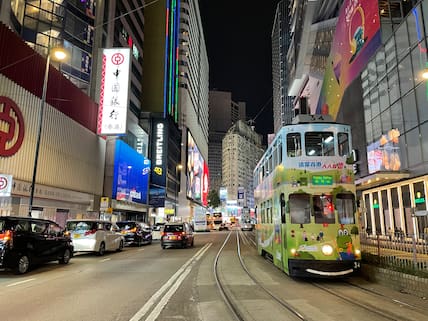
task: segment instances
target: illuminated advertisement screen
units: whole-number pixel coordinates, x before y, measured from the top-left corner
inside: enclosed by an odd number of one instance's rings
[[[227,201],[227,188],[225,187],[220,187],[219,191],[219,195],[220,201],[224,202]]]
[[[400,150],[399,143],[400,132],[396,129],[388,131],[388,134],[383,135],[380,140],[371,144],[367,148],[367,153],[368,169],[370,174],[375,173],[381,171],[399,171],[401,168]]]
[[[203,174],[202,193],[202,204],[203,206],[207,206],[208,204],[208,200],[209,182],[209,173],[208,166],[207,162],[204,161],[203,170]]]
[[[188,131],[187,138],[187,158],[186,175],[187,179],[186,186],[186,194],[188,198],[198,201],[202,203],[203,199],[204,175],[204,165],[205,161],[202,156],[190,131]],[[206,193],[208,189],[206,184]],[[208,179],[207,175],[205,179]]]
[[[381,44],[381,38],[380,21],[378,5],[378,1],[366,0],[345,0],[342,5],[340,10],[335,33],[329,57],[327,61],[321,93],[317,106],[317,114],[330,114],[335,120],[339,110],[343,95],[346,89],[349,85],[360,73]]]
[[[113,198],[119,201],[126,201],[147,204],[148,200],[148,187],[151,161],[138,153],[124,142],[120,140],[116,140],[115,151],[112,198]]]

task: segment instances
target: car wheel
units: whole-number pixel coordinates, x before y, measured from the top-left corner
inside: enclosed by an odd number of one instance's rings
[[[71,252],[68,248],[66,249],[65,249],[63,254],[61,258],[59,259],[59,263],[62,264],[68,264],[71,258]]]
[[[103,241],[100,245],[98,252],[99,257],[100,256],[103,256],[105,253],[105,244]]]
[[[164,245],[161,246],[163,250],[164,249],[167,247]]]
[[[119,252],[123,250],[124,244],[123,240],[121,240],[119,246],[120,247],[116,250],[119,251]]]
[[[24,254],[19,256],[17,261],[17,265],[14,269],[15,274],[24,274],[28,272],[30,265],[30,260],[28,256]]]

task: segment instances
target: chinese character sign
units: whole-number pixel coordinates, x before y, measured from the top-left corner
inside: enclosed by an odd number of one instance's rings
[[[98,128],[97,130],[99,135],[115,135],[126,134],[126,127],[128,103],[128,99],[130,75],[130,48],[113,48],[111,49],[103,49],[102,67],[98,121]]]

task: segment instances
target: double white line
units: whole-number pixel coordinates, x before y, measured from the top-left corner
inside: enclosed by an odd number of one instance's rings
[[[154,308],[150,314],[143,320],[148,321],[155,321],[169,300],[190,272],[196,263],[204,254],[208,250],[212,243],[207,243],[174,274],[145,304],[129,321],[137,321],[141,320],[144,316],[155,304],[158,299],[162,296],[161,300],[159,302]]]

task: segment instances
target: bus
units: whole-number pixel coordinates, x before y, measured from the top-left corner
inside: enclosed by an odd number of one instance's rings
[[[269,146],[254,170],[255,201],[257,222],[256,229],[257,249],[259,254],[272,260],[275,265],[290,276],[305,277],[343,277],[357,272],[360,268],[361,258],[359,232],[356,216],[357,212],[354,178],[351,138],[351,129],[349,125],[335,123],[329,115],[297,115],[292,124],[283,127]]]
[[[223,223],[222,212],[213,212],[212,215],[213,225],[213,229],[218,230],[220,229],[220,225]]]

